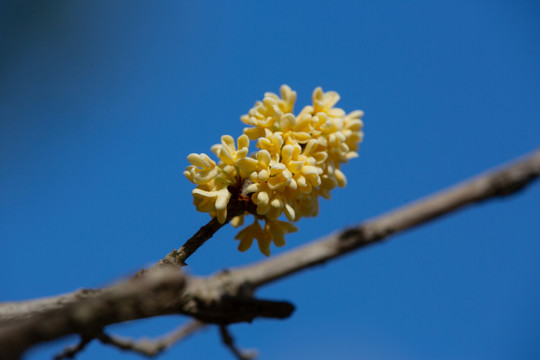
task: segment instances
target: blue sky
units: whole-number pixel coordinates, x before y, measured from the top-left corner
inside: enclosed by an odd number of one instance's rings
[[[286,248],[272,250],[279,253],[423,196],[536,149],[540,144],[540,5],[534,1],[334,1],[146,2],[138,1],[0,1],[0,272],[0,300],[16,300],[52,295],[84,287],[103,286],[163,257],[209,220],[207,215],[195,212],[191,197],[192,185],[182,176],[190,152],[206,152],[224,134],[239,136],[244,125],[238,120],[267,90],[276,92],[284,82],[298,92],[298,108],[308,103],[315,86],[340,92],[344,110],[364,109],[365,139],[358,158],[343,167],[350,185],[334,192],[331,201],[322,201],[319,217],[300,221],[299,232],[288,236]],[[298,308],[291,319],[284,321],[263,320],[230,328],[241,346],[258,348],[262,359],[329,359],[538,359],[540,355],[540,275],[540,183],[515,196],[482,204],[397,236],[392,240],[261,289],[261,297],[291,300]],[[227,226],[190,259],[188,272],[199,275],[264,259],[255,248],[245,254],[236,251],[235,231]],[[217,330],[210,330],[171,349],[161,359],[233,358],[220,344]],[[186,319],[173,317],[115,326],[110,331],[131,336],[160,335]],[[140,359],[94,343],[78,359],[111,358]],[[33,350],[27,359],[46,359],[74,338]]]

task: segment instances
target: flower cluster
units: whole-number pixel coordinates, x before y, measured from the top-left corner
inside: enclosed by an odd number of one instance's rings
[[[331,190],[337,186],[345,187],[347,180],[340,168],[343,163],[358,156],[357,151],[363,136],[362,110],[346,114],[342,109],[334,107],[340,98],[336,91],[323,92],[320,87],[313,92],[312,105],[305,106],[296,117],[292,114],[297,94],[284,84],[280,90],[280,96],[273,93],[266,93],[262,101],[257,101],[249,113],[240,118],[248,126],[236,141],[229,135],[222,136],[221,143],[213,146],[212,150],[219,159],[218,164],[205,154],[190,154],[187,159],[191,164],[183,174],[198,187],[193,190],[194,204],[198,211],[209,213],[223,224],[227,219],[227,206],[232,195],[231,189],[242,189],[241,193],[234,196],[247,196],[253,205],[254,222],[239,232],[235,239],[240,240],[239,250],[244,251],[250,248],[255,238],[262,253],[269,256],[272,241],[277,247],[285,244],[284,235],[298,230],[292,223],[303,217],[317,216],[319,195],[329,200]],[[245,216],[251,214],[246,210],[244,214],[235,217],[230,221],[234,227],[242,225]],[[249,154],[250,140],[256,142],[256,152]],[[278,220],[283,213],[288,221]]]

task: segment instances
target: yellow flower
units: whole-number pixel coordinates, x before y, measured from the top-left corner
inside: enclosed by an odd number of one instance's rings
[[[265,150],[261,150],[256,153],[256,158],[246,157],[236,160],[236,166],[248,175],[247,178],[251,179],[252,182],[265,181],[270,177],[270,164],[272,160],[269,152]]]
[[[345,142],[348,146],[350,150],[349,154],[347,154],[347,158],[350,159],[357,157],[359,155],[355,152],[359,149],[359,144],[363,139],[363,134],[362,130],[363,126],[363,123],[361,119],[364,115],[363,111],[358,110],[352,112],[345,116],[344,121],[344,128],[343,132],[346,138]]]
[[[346,114],[342,109],[338,108],[334,108],[334,105],[340,100],[340,96],[337,92],[331,91],[324,93],[321,87],[317,87],[314,91],[312,96],[314,111],[314,113],[322,112],[327,114],[333,117],[342,117]]]
[[[265,226],[265,231],[271,234],[271,237],[274,243],[277,247],[281,247],[285,245],[284,234],[295,232],[299,229],[295,225],[289,222],[282,221],[273,219],[267,219]],[[268,253],[269,256],[269,250]]]
[[[269,256],[270,254],[270,246],[273,241],[276,246],[280,247],[285,245],[284,235],[298,230],[296,226],[288,222],[266,219],[264,229],[261,226],[257,218],[256,217],[253,223],[242,230],[236,235],[235,239],[240,240],[238,250],[243,252],[247,250],[251,247],[254,240],[256,239],[260,250],[264,255]]]
[[[212,216],[216,216],[220,223],[225,223],[227,215],[227,206],[231,195],[226,187],[234,183],[235,175],[235,168],[230,166],[223,165],[217,166],[215,162],[204,153],[202,154],[190,154],[187,159],[192,165],[188,166],[184,174],[188,179],[198,185],[192,192],[194,199],[194,203],[198,211],[205,212],[209,212]]]
[[[212,215],[214,212],[217,217],[219,222],[223,224],[226,220],[227,216],[227,205],[231,195],[226,186],[218,190],[208,191],[197,188],[192,191],[192,193],[196,199],[199,198],[203,201],[206,201],[215,206],[209,211]]]
[[[277,125],[283,114],[292,113],[296,99],[296,92],[292,91],[287,85],[283,85],[280,89],[281,98],[275,94],[270,92],[265,93],[264,99],[261,101],[257,101],[254,106],[247,115],[242,116],[241,119],[245,124],[255,126],[252,128],[245,128],[244,132],[251,140],[255,140],[260,137],[265,135],[265,129],[272,132],[277,130]]]
[[[269,234],[265,234],[258,221],[256,217],[254,223],[246,227],[242,230],[236,235],[235,239],[240,240],[238,250],[243,252],[249,249],[252,244],[254,239],[258,240],[260,247],[262,243],[263,245],[260,251],[264,253],[263,249],[267,249],[266,242],[267,244],[266,238],[268,238]]]
[[[227,207],[232,195],[239,198],[235,203],[246,203],[245,213],[231,219],[231,224],[235,227],[243,226],[244,218],[251,212],[256,220],[238,233],[236,239],[240,240],[239,251],[246,251],[256,239],[261,252],[269,256],[271,243],[283,247],[285,234],[298,230],[292,223],[304,217],[317,216],[319,209],[319,197],[330,198],[331,192],[336,186],[343,187],[347,184],[347,179],[341,168],[342,164],[358,156],[358,145],[363,139],[363,111],[354,111],[348,114],[335,106],[341,97],[334,91],[323,92],[320,87],[315,89],[312,96],[312,105],[305,106],[296,117],[293,112],[297,94],[284,84],[280,90],[280,96],[266,92],[262,101],[257,101],[252,109],[240,119],[250,127],[245,128],[242,135],[236,141],[229,135],[222,136],[221,143],[213,146],[212,150],[219,159],[218,165],[205,154],[190,154],[187,159],[191,164],[183,174],[198,187],[193,190],[194,203],[198,211],[206,212],[215,217],[223,224],[227,218]],[[257,151],[249,156],[249,140],[256,140]],[[284,214],[288,222],[279,220]],[[266,221],[263,227],[258,220]]]
[[[212,147],[212,150],[224,164],[235,166],[237,160],[241,159],[246,157],[249,151],[249,138],[245,135],[240,136],[237,141],[238,147],[235,146],[234,139],[228,135],[224,135],[221,139],[221,144],[217,144]]]
[[[192,165],[188,166],[184,174],[189,180],[196,184],[204,184],[215,178],[219,170],[216,167],[216,163],[207,155],[203,153],[201,154],[197,154],[191,153],[187,158]]]
[[[261,137],[258,139],[257,146],[259,149],[268,151],[271,157],[271,160],[275,162],[279,162],[280,153],[284,143],[282,135],[280,132],[271,134],[267,137]]]

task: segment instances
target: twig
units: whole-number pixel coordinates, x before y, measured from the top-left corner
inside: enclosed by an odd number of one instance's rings
[[[183,339],[207,328],[207,324],[194,320],[177,328],[170,333],[160,338],[154,339],[146,339],[136,340],[109,335],[103,332],[96,338],[102,342],[102,343],[110,345],[126,351],[131,351],[149,357],[154,357],[158,355]]]
[[[71,347],[67,347],[60,353],[54,357],[55,360],[59,360],[68,358],[71,359],[75,357],[78,353],[85,349],[88,344],[95,338],[93,337],[81,336],[79,343]]]
[[[176,257],[182,262],[182,265],[185,265],[185,260],[190,256],[222,227],[228,223],[230,219],[227,219],[226,223],[220,224],[217,218],[213,218],[208,224],[202,227],[196,234],[186,241],[182,247],[178,249]]]
[[[238,348],[235,344],[234,339],[225,325],[220,325],[219,327],[222,340],[225,345],[235,356],[239,360],[251,360],[257,357],[257,351],[244,351]]]
[[[187,265],[185,262],[189,256],[190,256],[201,246],[208,240],[222,227],[228,223],[230,219],[227,219],[226,223],[221,224],[216,218],[212,218],[207,224],[203,226],[189,239],[185,242],[183,246],[178,249],[171,252],[164,258],[154,265],[150,270],[154,270],[162,267],[167,266],[179,269],[180,268]],[[139,276],[147,272],[149,270],[143,269],[135,276]]]
[[[209,239],[223,226],[230,222],[231,219],[248,211],[253,211],[249,202],[244,201],[244,195],[233,190],[233,193],[227,207],[227,217],[224,223],[220,224],[217,218],[213,218],[207,225],[203,226],[200,230],[184,243],[184,245],[176,251],[175,257],[175,263],[185,267],[185,260],[189,257],[201,246]]]
[[[201,246],[208,240],[222,227],[229,223],[231,219],[246,212],[244,211],[251,210],[249,204],[237,197],[232,197],[227,208],[228,214],[226,220],[222,225],[217,218],[212,218],[207,224],[203,226],[189,239],[178,249],[172,251],[164,258],[157,263],[150,269],[143,269],[138,272],[135,277],[141,276],[149,271],[164,267],[170,267],[177,269],[187,265],[185,261]]]

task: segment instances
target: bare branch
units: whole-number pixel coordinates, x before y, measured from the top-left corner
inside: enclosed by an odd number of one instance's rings
[[[94,339],[93,337],[81,336],[79,343],[74,346],[65,348],[63,351],[54,357],[55,360],[59,360],[68,358],[71,359],[75,357],[78,353],[85,349],[88,344]]]
[[[192,335],[207,328],[207,324],[195,320],[181,326],[170,333],[158,339],[146,339],[136,340],[109,335],[103,332],[99,335],[97,337],[102,343],[110,345],[126,351],[131,351],[149,357],[154,357],[166,350],[187,337]]]
[[[235,356],[239,360],[251,360],[257,358],[257,353],[254,351],[244,351],[238,348],[235,344],[234,339],[230,333],[227,327],[223,325],[219,326],[221,337],[223,342],[226,346]]]
[[[102,293],[105,289],[81,289],[71,293],[32,300],[0,303],[0,326],[3,326],[33,317],[40,314],[55,310],[86,299],[90,299],[95,297]]]
[[[493,198],[512,194],[526,186],[540,175],[540,150],[522,160],[497,171],[491,172],[344,231],[333,234],[307,245],[258,263],[219,273],[209,277],[190,277],[186,284],[185,278],[174,272],[167,281],[154,279],[154,271],[129,282],[101,290],[87,290],[50,298],[16,303],[0,304],[0,341],[1,354],[19,354],[30,345],[60,337],[68,333],[90,334],[108,324],[146,317],[176,313],[188,315],[203,322],[224,325],[239,322],[251,321],[257,317],[284,318],[290,315],[294,309],[292,303],[254,299],[253,294],[256,288],[387,238],[392,235],[469,205]]]
[[[294,273],[325,262],[363,247],[381,241],[394,234],[424,223],[467,206],[493,198],[510,195],[522,189],[540,175],[540,149],[523,159],[507,166],[497,171],[490,172],[479,176],[388,213],[367,221],[355,227],[329,235],[309,244],[268,260],[231,270],[231,274],[254,287],[258,287],[280,279]]]
[[[159,315],[176,313],[175,300],[179,297],[186,286],[186,280],[184,276],[177,272],[163,270],[154,272],[148,276],[126,282],[110,287],[98,292],[96,296],[47,310],[24,320],[4,327],[0,327],[0,348],[3,358],[16,359],[29,347],[37,343],[55,339],[68,334],[77,333],[85,337],[91,338],[105,326],[110,324]]]

